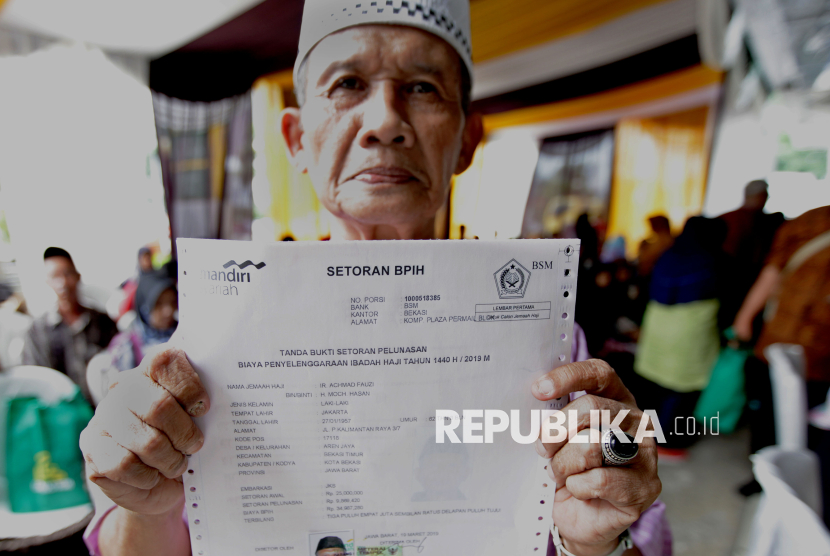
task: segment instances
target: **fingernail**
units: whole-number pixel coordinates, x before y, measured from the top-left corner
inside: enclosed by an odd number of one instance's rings
[[[202,435],[197,441],[192,450],[190,455],[192,455],[198,452],[203,447],[204,443],[204,438]]]
[[[554,384],[550,379],[546,378],[536,382],[535,386],[538,393],[542,395],[547,396],[552,395],[554,391]]]
[[[203,401],[199,401],[191,407],[189,411],[190,415],[198,417],[204,413],[205,409],[205,404]]]

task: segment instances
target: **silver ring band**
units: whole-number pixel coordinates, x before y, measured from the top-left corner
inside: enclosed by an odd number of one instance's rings
[[[620,442],[614,433],[612,429],[608,428],[603,434],[601,440],[601,447],[603,463],[604,466],[615,466],[626,465],[637,456],[639,447],[634,441],[634,438],[627,434],[623,433],[629,440],[631,444],[627,444],[626,447],[633,446],[633,449],[629,448],[626,453],[621,453],[615,448]]]

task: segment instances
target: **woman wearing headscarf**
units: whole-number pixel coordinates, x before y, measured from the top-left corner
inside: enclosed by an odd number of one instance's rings
[[[641,406],[656,410],[667,440],[666,444],[658,449],[665,456],[685,457],[685,449],[694,442],[695,436],[687,434],[685,418],[691,417],[701,391],[708,383],[711,371],[720,349],[718,322],[719,299],[722,288],[722,253],[720,249],[726,230],[721,221],[695,216],[688,220],[682,233],[671,247],[659,258],[654,267],[650,287],[650,299],[644,315],[634,367],[640,381],[629,385]],[[675,421],[683,418],[681,422],[675,431]]]
[[[126,330],[115,337],[107,350],[112,354],[112,366],[119,371],[135,368],[141,361],[148,348],[168,341],[176,329],[177,293],[174,281],[166,275],[157,273],[146,273],[140,277],[135,296],[135,305],[137,317]]]

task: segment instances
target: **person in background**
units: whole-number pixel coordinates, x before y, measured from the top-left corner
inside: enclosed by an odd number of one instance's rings
[[[616,236],[609,239],[603,244],[600,256],[600,262],[604,264],[611,264],[626,260],[626,242],[624,236]]]
[[[118,334],[110,344],[108,350],[112,355],[112,366],[119,371],[123,371],[134,368],[140,364],[148,348],[169,341],[177,326],[176,315],[178,308],[175,281],[160,272],[143,274],[139,280],[135,296],[136,318],[125,331]]]
[[[761,272],[771,248],[775,234],[785,220],[782,213],[765,213],[764,208],[768,199],[768,183],[763,180],[755,180],[748,183],[744,190],[744,203],[740,208],[717,217],[727,225],[727,234],[722,248],[728,256],[730,280],[726,285],[719,318],[722,328],[731,325],[748,292]],[[761,326],[760,320],[755,326],[756,338]]]
[[[708,382],[711,371],[720,349],[720,342],[717,321],[720,288],[719,265],[723,259],[718,253],[725,233],[723,223],[697,216],[689,219],[673,246],[663,254],[654,266],[650,288],[650,299],[643,319],[638,350],[635,358],[634,369],[639,378],[638,382],[629,385],[640,405],[656,410],[667,441],[658,451],[665,457],[685,458],[685,449],[694,442],[695,437],[685,434],[685,421],[680,422],[675,433],[676,422],[691,417],[701,392]]]
[[[79,387],[88,401],[92,401],[86,380],[86,366],[92,357],[107,347],[117,332],[116,325],[107,315],[81,305],[78,300],[78,287],[81,278],[68,252],[58,247],[48,247],[44,253],[44,262],[47,284],[57,295],[57,305],[34,320],[24,340],[23,363],[27,365],[37,365],[51,368],[68,375]]]
[[[657,215],[649,218],[648,220],[652,230],[652,234],[641,242],[638,249],[638,274],[643,277],[650,277],[655,264],[662,254],[672,246],[674,242],[674,238],[671,232],[670,222],[666,216],[662,215]]]
[[[138,259],[139,271],[141,275],[153,272],[154,270],[152,256],[152,252],[149,248],[145,246],[140,249],[138,253]]]
[[[575,224],[575,231],[576,237],[581,241],[580,254],[580,265],[589,269],[599,261],[600,246],[598,233],[592,225],[588,213],[583,213],[578,218]]]
[[[632,332],[637,329],[637,324],[631,321],[633,303],[631,299],[633,271],[631,264],[627,261],[625,239],[620,235],[606,241],[602,248],[598,263],[593,266],[593,280],[580,293],[590,290],[586,295],[577,298],[576,320],[585,330],[589,351],[607,362],[609,353],[628,349],[621,344],[630,344]],[[617,372],[621,372],[620,368],[614,367]]]
[[[636,276],[634,280],[636,290],[632,305],[633,305],[632,318],[635,323],[641,324],[650,296],[649,290],[652,272],[657,261],[674,243],[674,237],[672,233],[669,219],[663,215],[650,216],[648,221],[652,231],[651,235],[642,241],[638,247],[638,253],[636,265]]]
[[[121,319],[127,313],[135,309],[135,296],[139,281],[141,277],[154,271],[152,256],[152,252],[148,247],[144,246],[138,251],[138,266],[135,274],[123,282],[119,288],[121,294],[118,299],[117,317],[116,321]],[[112,314],[108,302],[108,311]]]
[[[577,297],[574,311],[575,319],[585,331],[587,336],[590,340],[589,349],[590,353],[599,353],[603,344],[608,320],[605,314],[596,310],[604,302],[601,295],[602,291],[597,282],[600,259],[600,246],[598,234],[591,224],[587,213],[582,213],[576,221],[574,233],[580,241],[579,271],[577,277],[577,291],[581,293]]]
[[[750,448],[752,452],[776,443],[772,388],[768,365],[763,349],[775,343],[796,344],[804,347],[807,387],[808,407],[812,408],[825,401],[830,385],[830,277],[830,205],[808,211],[782,226],[776,235],[765,265],[738,312],[733,327],[739,340],[748,341],[752,340],[756,318],[763,312],[766,320],[755,348],[754,357],[748,358],[744,369],[751,437]],[[825,507],[824,515],[828,516],[830,497],[830,453],[827,435],[812,428],[808,440],[810,448],[818,451],[822,466]],[[743,494],[750,494],[761,487],[752,481],[740,489]]]
[[[159,269],[159,273],[164,276],[165,276],[171,280],[177,285],[178,281],[178,264],[176,259],[172,259],[167,262]]]

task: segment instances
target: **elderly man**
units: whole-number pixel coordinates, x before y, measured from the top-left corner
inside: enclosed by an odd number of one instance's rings
[[[333,0],[308,0],[306,6],[294,78],[301,107],[284,111],[280,126],[295,165],[310,176],[321,202],[335,217],[334,239],[431,239],[435,214],[446,198],[451,177],[467,168],[483,132],[479,116],[469,113],[471,63],[469,45],[469,8],[465,0],[422,3],[393,0],[361,5]],[[200,450],[204,438],[190,417],[205,414],[211,402],[184,353],[171,348],[147,359],[140,368],[126,372],[104,400],[81,441],[92,479],[118,506],[91,533],[105,555],[189,554],[187,523],[182,520],[183,492],[180,476],[186,468],[186,456]],[[660,491],[654,443],[648,438],[633,461],[621,467],[604,466],[600,445],[576,443],[536,444],[540,455],[550,459],[550,473],[559,486],[553,512],[561,540],[559,554],[580,556],[633,555],[642,552],[620,541],[620,537],[655,500]],[[531,394],[542,401],[585,390],[588,394],[573,401],[569,408],[580,411],[579,429],[587,428],[589,409],[632,410],[632,421],[622,427],[636,430],[638,411],[633,398],[612,369],[597,360],[563,366],[540,377]],[[645,554],[663,554],[662,548]]]

